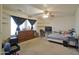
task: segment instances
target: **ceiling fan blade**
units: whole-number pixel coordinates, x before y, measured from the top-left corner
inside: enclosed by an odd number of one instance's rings
[[[29,17],[32,17],[37,16],[42,14],[44,13],[37,13],[35,14],[29,15]]]

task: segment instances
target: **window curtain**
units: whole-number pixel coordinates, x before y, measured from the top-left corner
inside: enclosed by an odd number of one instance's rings
[[[16,31],[18,31],[19,33],[20,29],[20,25],[24,23],[23,22],[27,19],[15,16],[12,16],[12,17],[14,20],[17,26]]]
[[[28,19],[31,25],[31,30],[33,30],[33,25],[35,24],[36,20]]]

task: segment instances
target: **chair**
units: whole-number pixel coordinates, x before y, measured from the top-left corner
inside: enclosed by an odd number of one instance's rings
[[[12,38],[8,38],[10,39],[2,44],[2,48],[4,48],[4,51],[5,55],[17,54],[15,53],[20,50],[20,45],[19,47],[18,42],[16,36],[14,39],[14,37]]]
[[[20,49],[20,46],[19,45],[15,43],[16,44],[12,44],[11,47],[11,49],[10,54],[14,54],[15,55],[17,51],[21,50]]]
[[[3,46],[5,55],[10,55],[11,47],[10,43],[6,42],[8,43],[3,44],[5,45]]]
[[[12,44],[12,45],[9,43],[5,43],[4,48],[3,46],[5,55],[11,55],[14,54],[12,55],[16,54],[16,52],[20,50],[20,46],[17,44]]]

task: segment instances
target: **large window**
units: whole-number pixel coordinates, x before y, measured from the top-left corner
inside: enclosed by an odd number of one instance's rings
[[[17,26],[12,17],[11,18],[11,35],[15,35],[16,30]]]
[[[20,24],[20,28],[21,32],[23,29],[30,30],[31,30],[31,25],[29,21],[27,19],[21,26]],[[17,26],[15,22],[11,16],[11,35],[15,35],[16,30]],[[36,22],[33,26],[33,30],[36,30],[36,26],[37,24]]]
[[[26,21],[26,30],[30,30],[31,29],[31,25],[27,19]]]
[[[11,35],[15,35],[16,30],[17,26],[15,22],[11,16]],[[21,25],[20,24],[20,29],[21,31],[24,27],[25,29],[25,22]]]
[[[30,29],[31,31],[31,25],[29,21],[27,19],[26,22],[26,29]],[[33,30],[37,30],[36,29],[37,25],[36,27],[37,23],[37,21],[33,26]]]

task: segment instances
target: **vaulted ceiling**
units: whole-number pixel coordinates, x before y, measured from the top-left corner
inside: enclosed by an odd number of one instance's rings
[[[46,9],[52,11],[53,15],[54,13],[56,17],[63,16],[73,16],[75,14],[76,10],[79,5],[77,4],[6,4],[8,5],[3,5],[3,6],[5,9],[14,10],[22,12],[27,15],[29,16],[29,15],[33,16],[31,15],[35,15],[42,12],[42,11]]]

